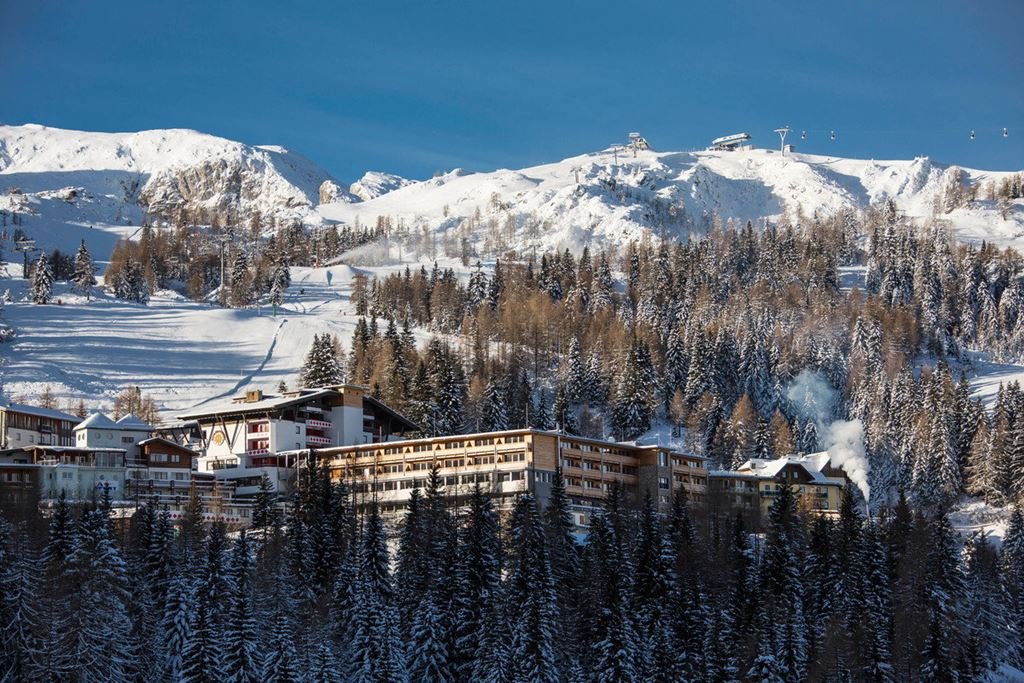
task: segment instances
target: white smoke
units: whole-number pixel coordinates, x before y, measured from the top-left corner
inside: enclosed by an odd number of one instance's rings
[[[829,426],[824,438],[832,464],[843,469],[849,478],[861,491],[867,501],[870,493],[869,478],[869,464],[865,453],[863,425],[860,419],[850,421],[842,420],[833,421]]]
[[[833,465],[841,468],[868,500],[870,492],[869,479],[869,464],[865,453],[863,423],[859,420],[846,421],[834,419],[839,402],[839,394],[826,379],[816,372],[804,368],[787,387],[786,396],[801,416],[814,422],[817,430],[819,446],[828,452]]]

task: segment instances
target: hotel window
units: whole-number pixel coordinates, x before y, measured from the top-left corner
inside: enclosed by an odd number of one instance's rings
[[[669,458],[668,454],[664,452],[660,452],[658,455],[659,462],[659,466],[663,467],[668,466],[668,458]]]
[[[659,488],[664,489],[670,489],[670,483],[668,477],[659,477],[658,480],[659,484]]]

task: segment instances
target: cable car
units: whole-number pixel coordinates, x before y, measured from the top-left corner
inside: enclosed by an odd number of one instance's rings
[[[975,132],[973,129],[970,134],[970,138],[971,140],[975,140],[976,138]]]
[[[831,140],[835,140],[836,138],[836,134],[834,130],[832,132],[831,130],[830,136]]]
[[[1008,128],[1004,127],[1003,130],[1002,135],[1004,138],[1008,138]]]
[[[807,137],[806,131],[802,131],[801,134],[801,139],[806,139]]]

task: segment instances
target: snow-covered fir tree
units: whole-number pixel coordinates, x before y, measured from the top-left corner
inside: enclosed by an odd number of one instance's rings
[[[32,273],[31,297],[34,304],[48,304],[52,295],[54,279],[50,265],[45,252],[43,252],[38,260],[35,264]]]

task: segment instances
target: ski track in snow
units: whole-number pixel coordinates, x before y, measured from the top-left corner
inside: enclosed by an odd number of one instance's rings
[[[262,372],[265,367],[272,357],[278,341],[279,334],[283,326],[289,321],[286,317],[279,324],[275,330],[266,353],[257,368],[242,379],[233,387],[227,391],[221,394],[202,401],[200,405],[213,401],[230,397],[236,395],[244,387],[251,383],[258,374]]]

